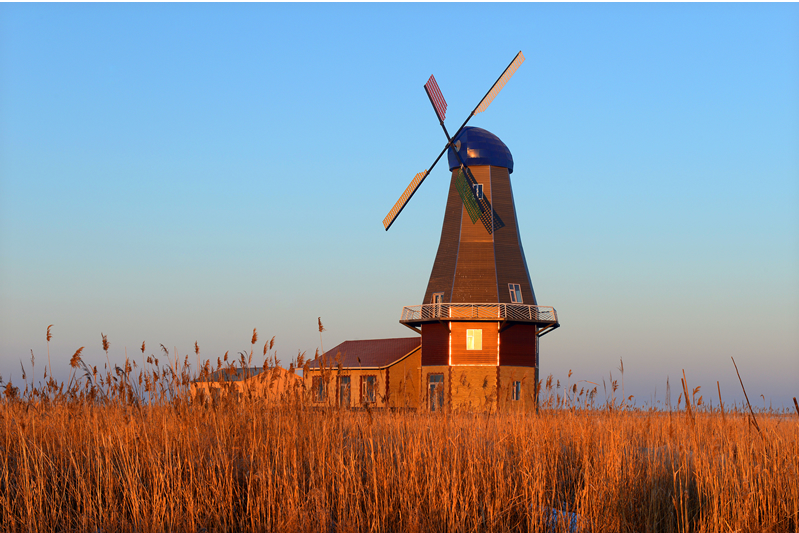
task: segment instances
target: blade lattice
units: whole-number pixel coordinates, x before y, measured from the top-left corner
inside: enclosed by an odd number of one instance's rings
[[[467,179],[463,171],[461,169],[455,182],[455,186],[460,196],[468,214],[473,224],[482,217],[482,211],[475,197],[472,185]]]
[[[463,167],[468,171],[465,173],[460,169],[458,178],[456,178],[456,186],[473,223],[478,219],[480,220],[489,234],[493,234],[497,230],[503,228],[505,224],[493,208],[485,195],[478,199],[474,193],[474,187],[477,183],[473,176],[467,167]],[[471,198],[474,205],[470,208],[467,203],[468,196],[466,187],[471,193]],[[459,185],[461,178],[463,183]],[[463,199],[466,194],[467,199]],[[460,187],[463,187],[463,193]]]
[[[486,95],[475,110],[475,114],[485,111],[496,96],[513,75],[518,68],[524,61],[524,57],[521,51],[520,51],[491,89]]]
[[[424,86],[427,91],[439,119],[443,123],[445,119],[447,107],[447,104],[433,75],[431,75],[428,81]]]
[[[480,219],[488,233],[491,234],[505,226],[504,223],[485,197],[480,202],[482,213]]]
[[[423,179],[427,176],[428,170],[416,174],[414,178],[384,219],[383,222],[384,228],[387,230],[402,209],[418,187]]]

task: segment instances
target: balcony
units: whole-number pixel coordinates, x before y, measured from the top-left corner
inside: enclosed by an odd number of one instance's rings
[[[488,303],[443,303],[439,304],[427,304],[403,307],[400,323],[412,328],[425,322],[446,321],[500,321],[533,323],[547,326],[547,330],[559,327],[557,315],[553,307],[518,304]]]

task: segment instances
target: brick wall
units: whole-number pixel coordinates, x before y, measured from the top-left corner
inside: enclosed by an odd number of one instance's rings
[[[452,410],[488,411],[496,409],[497,387],[497,366],[452,366],[451,371],[451,386]]]
[[[526,366],[510,367],[512,366],[501,366],[499,372],[499,404],[498,406],[500,411],[531,410],[535,410],[535,368]],[[517,401],[512,399],[512,386],[515,381],[521,381],[521,398]]]

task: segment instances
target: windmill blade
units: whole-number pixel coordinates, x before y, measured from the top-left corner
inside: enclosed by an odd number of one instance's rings
[[[450,144],[448,143],[429,168],[428,170],[418,173],[411,182],[384,219],[383,224],[386,231],[388,230],[410,199],[427,176],[432,170],[444,154],[449,148]]]
[[[473,113],[474,114],[483,112],[490,104],[507,82],[511,78],[518,68],[524,61],[524,57],[521,51],[520,51],[491,88],[478,105]]]
[[[458,129],[452,138],[456,139],[464,128],[475,114],[485,111],[490,104],[507,82],[513,75],[518,68],[524,61],[524,57],[521,50],[515,57],[477,106]],[[451,141],[448,132],[446,137]],[[443,125],[443,121],[440,123]]]
[[[455,187],[473,224],[482,217],[483,213],[474,193],[473,184],[466,176],[463,170],[461,168],[455,182]]]
[[[416,174],[414,178],[391,209],[384,219],[383,222],[386,232],[412,196],[421,183],[430,172],[426,170]]]
[[[456,189],[473,224],[479,219],[482,223],[489,235],[505,226],[505,224],[493,208],[487,197],[484,194],[481,198],[477,198],[474,192],[474,186],[478,183],[468,166],[463,163],[455,182]]]
[[[441,124],[443,125],[446,116],[447,104],[433,75],[431,75],[424,87],[427,94],[433,106]]]
[[[487,93],[475,109],[456,132],[453,138],[450,137],[444,125],[447,105],[435,79],[432,75],[424,86],[447,138],[448,142],[442,151],[428,170],[417,174],[383,220],[384,229],[388,230],[418,188],[449,147],[453,146],[452,139],[457,138],[470,119],[476,114],[485,110],[523,62],[525,57],[520,51]],[[491,233],[504,225],[485,198],[479,200],[475,198],[472,186],[475,182],[469,170],[458,155],[462,167],[463,181],[459,175],[456,186],[474,224],[476,219],[469,210],[476,203],[480,212],[478,216],[483,222],[488,232]],[[468,187],[463,186],[468,183]],[[458,148],[455,148],[457,154]]]

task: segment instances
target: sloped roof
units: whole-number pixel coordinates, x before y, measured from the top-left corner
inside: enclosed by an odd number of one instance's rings
[[[341,363],[343,368],[371,368],[388,366],[422,345],[420,337],[399,338],[361,340],[345,341],[325,353],[326,365],[331,366],[336,366],[335,360],[337,353],[341,353]],[[308,363],[311,369],[318,368],[322,358]]]

